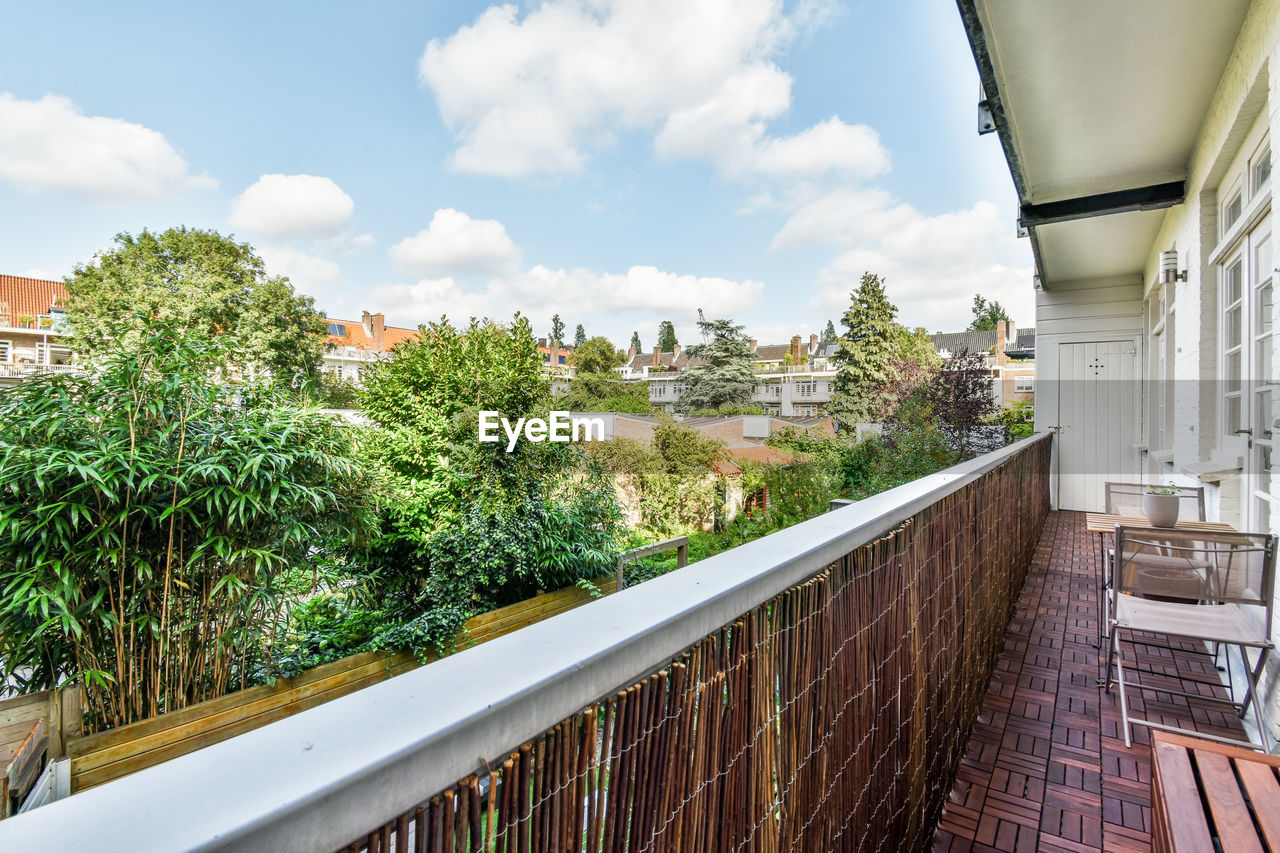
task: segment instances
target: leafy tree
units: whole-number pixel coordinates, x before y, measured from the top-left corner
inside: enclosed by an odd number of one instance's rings
[[[1003,321],[1007,323],[1010,319],[1005,310],[998,301],[988,302],[983,296],[975,294],[972,309],[974,319],[968,327],[967,331],[992,331],[997,329],[998,322]]]
[[[563,342],[564,333],[566,328],[558,313],[553,315],[550,336],[550,342],[558,343]]]
[[[851,293],[851,305],[841,318],[846,332],[838,339],[839,346],[835,359],[838,369],[834,384],[834,394],[829,410],[841,428],[851,429],[855,423],[868,421],[875,411],[875,401],[880,388],[891,377],[894,360],[897,353],[898,326],[894,321],[898,309],[887,298],[881,278],[867,271],[862,277],[859,287]]]
[[[690,359],[700,359],[705,362],[690,368],[684,381],[685,388],[677,404],[678,408],[684,412],[725,407],[740,407],[749,403],[756,381],[752,366],[750,340],[743,332],[743,326],[734,324],[731,319],[698,322],[706,342],[688,347]]]
[[[575,351],[568,356],[569,363],[577,369],[578,373],[603,374],[614,376],[613,369],[622,366],[626,361],[625,353],[618,351],[607,338],[600,336],[584,339],[575,345]]]
[[[478,442],[478,411],[492,410],[509,419],[546,415],[550,388],[529,322],[518,314],[509,326],[474,319],[466,329],[456,330],[445,320],[422,327],[419,338],[397,346],[394,359],[373,364],[364,374],[363,409],[376,425],[364,438],[369,463],[384,471],[392,498],[384,503],[380,536],[367,556],[385,600],[389,623],[371,641],[372,647],[448,648],[469,616],[527,598],[541,589],[554,589],[614,568],[620,515],[610,481],[569,444],[518,442],[509,454],[506,442]]]
[[[678,342],[676,336],[673,324],[669,321],[661,321],[658,328],[658,337],[657,344],[661,352],[673,352]]]
[[[91,725],[121,725],[218,696],[244,684],[259,649],[270,655],[270,638],[262,635],[285,605],[283,588],[292,568],[305,569],[329,544],[358,542],[369,521],[370,484],[352,457],[351,433],[331,418],[298,406],[265,385],[230,384],[225,378],[226,341],[185,335],[169,324],[150,320],[113,345],[91,373],[38,377],[0,394],[0,587],[0,682],[14,677],[28,690],[46,688],[73,677],[86,685]]]
[[[236,341],[225,349],[231,366],[242,371],[269,373],[278,384],[294,384],[315,376],[321,363],[326,325],[310,297],[297,295],[286,277],[267,277],[263,263],[249,245],[211,231],[177,227],[158,234],[144,229],[139,235],[117,234],[112,247],[77,269],[67,282],[69,319],[73,333],[73,350],[89,357],[112,350],[117,342],[135,345],[150,333],[150,320],[162,321],[179,333],[209,339],[226,336]]]
[[[951,444],[962,460],[973,457],[973,441],[975,429],[987,421],[996,409],[992,393],[992,378],[986,365],[985,355],[962,349],[949,359],[926,386],[925,395]]]
[[[587,339],[583,324],[579,324],[576,326],[574,340],[573,344],[575,348],[580,347]]]
[[[626,362],[626,355],[615,348],[609,340],[603,337],[594,337],[587,340],[569,356],[569,361],[576,369],[576,375],[570,380],[567,394],[556,401],[558,406],[574,411],[616,411],[634,413],[648,413],[652,411],[646,383],[624,382],[613,370]]]
[[[642,346],[640,337],[637,331],[633,331],[630,343],[630,347],[638,353],[642,351],[643,347]]]
[[[821,338],[821,342],[825,344],[836,342],[837,336],[833,322],[829,320],[827,323]]]

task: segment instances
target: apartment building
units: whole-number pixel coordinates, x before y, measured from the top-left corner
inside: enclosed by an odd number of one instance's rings
[[[71,370],[71,352],[66,343],[65,312],[67,293],[62,282],[20,276],[0,275],[0,383],[10,384],[37,373]]]
[[[789,343],[761,345],[755,339],[751,341],[752,365],[758,381],[751,401],[762,407],[766,414],[784,417],[823,417],[834,389],[836,344],[820,342],[817,334],[810,334],[807,344],[800,335],[794,336]],[[663,411],[672,413],[685,387],[683,379],[688,370],[701,362],[677,344],[672,351],[664,352],[655,347],[651,354],[639,354],[630,349],[628,362],[617,371],[624,379],[649,383],[649,401]]]
[[[417,338],[419,332],[415,329],[387,326],[384,314],[364,311],[360,321],[329,319],[322,369],[325,373],[359,384],[364,369],[369,363],[386,357],[395,346],[403,341]]]
[[[992,382],[992,394],[997,406],[1002,408],[1015,403],[1035,403],[1035,328],[1018,328],[1015,324],[1000,321],[994,330],[933,334],[931,340],[940,357],[945,361],[961,351],[984,354]]]

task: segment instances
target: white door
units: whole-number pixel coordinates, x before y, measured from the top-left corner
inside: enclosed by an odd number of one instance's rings
[[[1058,507],[1069,510],[1100,511],[1104,509],[1105,483],[1109,481],[1134,482],[1139,480],[1135,446],[1139,398],[1136,346],[1134,339],[1060,344],[1057,390],[1058,404]]]
[[[1224,298],[1229,300],[1224,315],[1226,385],[1225,434],[1245,436],[1245,470],[1243,479],[1243,522],[1245,529],[1264,531],[1272,527],[1274,495],[1272,484],[1273,455],[1277,444],[1273,429],[1273,395],[1276,387],[1274,293],[1274,259],[1271,218],[1267,216],[1247,234],[1235,256],[1227,265]]]

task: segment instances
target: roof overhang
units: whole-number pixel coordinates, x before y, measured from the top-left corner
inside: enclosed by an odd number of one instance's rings
[[[1164,216],[1163,209],[1182,202],[1190,157],[1208,106],[1230,56],[1250,0],[1132,0],[1120,3],[1110,0],[957,0],[979,71],[987,107],[1006,154],[1019,198],[1020,222],[1030,236],[1041,285],[1083,278],[1140,275]]]

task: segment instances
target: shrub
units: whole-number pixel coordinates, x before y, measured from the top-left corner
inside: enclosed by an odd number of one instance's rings
[[[0,653],[6,678],[14,676],[25,689],[41,689],[73,677],[85,683],[92,725],[120,725],[220,695],[244,684],[258,651],[271,645],[262,639],[286,605],[290,567],[305,565],[330,542],[356,542],[366,527],[368,486],[352,460],[348,432],[328,418],[263,387],[229,384],[217,378],[227,355],[220,343],[183,337],[166,325],[150,323],[135,346],[119,344],[93,374],[40,377],[0,394],[0,587]]]

